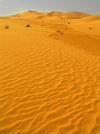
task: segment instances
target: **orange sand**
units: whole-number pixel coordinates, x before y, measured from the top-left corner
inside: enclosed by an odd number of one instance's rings
[[[0,17],[0,134],[100,134],[100,15],[91,15],[83,13],[75,12],[70,12],[62,13],[58,12],[42,13],[28,11],[16,15],[5,17]],[[8,24],[9,29],[3,28]],[[31,27],[25,27],[28,23]]]

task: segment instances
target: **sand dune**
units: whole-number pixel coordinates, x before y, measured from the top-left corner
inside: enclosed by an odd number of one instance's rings
[[[84,18],[76,19],[62,19],[54,15],[53,11],[49,20],[47,16],[49,13],[44,13],[44,18],[36,18],[36,14],[41,15],[35,11],[30,14],[29,10],[28,12],[24,13],[20,17],[16,16],[10,17],[5,19],[0,17],[0,85],[0,134],[100,134],[100,57],[99,52],[100,40],[99,31],[94,30],[89,33],[90,29],[86,30],[85,26],[94,25],[98,30],[99,26],[98,20],[93,22],[94,23],[86,22],[80,23]],[[9,25],[9,29],[5,29],[5,25]],[[25,27],[28,23],[31,27]],[[23,20],[23,16],[27,18]],[[83,24],[85,25],[84,28],[82,29]],[[67,24],[69,20],[70,24]]]
[[[85,18],[83,17],[92,16],[89,14],[78,12],[55,12],[54,11],[44,14],[49,17],[55,17],[53,16],[58,17],[62,17],[64,19],[65,18],[76,19]]]
[[[14,17],[36,17],[42,14],[43,13],[40,13],[36,11],[34,11],[28,10],[28,11],[14,15],[11,16]]]
[[[40,18],[43,17],[41,18],[46,17],[60,17],[74,19],[78,19],[83,18],[88,16],[92,16],[89,14],[78,12],[57,12],[53,11],[46,13],[40,13],[36,11],[32,11],[30,10],[28,11],[14,15],[11,16],[16,17],[36,17]]]
[[[96,21],[100,20],[100,15],[94,15],[92,16],[88,16],[90,17],[83,18],[83,20],[88,21]]]
[[[86,13],[78,12],[72,11],[74,12],[66,12],[65,15],[68,15],[66,16],[72,19],[78,19],[83,18],[88,16],[92,16],[91,15]]]

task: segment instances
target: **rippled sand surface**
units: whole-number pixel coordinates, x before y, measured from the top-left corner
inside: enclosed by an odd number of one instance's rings
[[[1,39],[0,52],[0,134],[100,134],[100,57],[87,51],[81,49],[73,46],[65,42],[51,38],[47,35],[54,31],[51,29],[42,27],[41,25],[34,25],[30,28],[26,28],[24,20],[18,20],[12,19],[8,20],[2,19],[2,24],[0,28],[3,32],[0,32]],[[3,24],[7,22],[8,21],[10,25],[9,29],[3,29]]]

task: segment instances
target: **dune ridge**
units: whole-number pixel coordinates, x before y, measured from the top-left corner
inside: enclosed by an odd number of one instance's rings
[[[89,16],[85,18],[83,18],[83,20],[90,21],[96,21],[100,20],[100,15],[92,15],[94,16]]]
[[[99,40],[99,36],[98,31],[93,31],[89,34],[84,28],[83,33],[87,33],[85,38],[82,33],[79,32],[80,28],[75,31],[76,26],[78,20],[65,20],[59,18],[59,23],[57,18],[51,17],[51,20],[46,18],[44,19],[31,19],[29,14],[24,20],[23,17],[12,17],[12,16],[7,19],[0,18],[0,56],[0,112],[0,133],[3,134],[100,134],[100,58],[99,54],[95,54],[99,51],[93,53],[93,49],[95,50],[98,45]],[[95,46],[92,50],[89,49],[93,46],[88,45],[89,41],[95,43]],[[86,44],[82,43],[81,39],[88,40]],[[4,26],[9,23],[9,29],[5,29]],[[98,39],[90,36],[93,36],[94,32],[96,37],[98,34]],[[87,45],[86,49],[83,49],[82,45]],[[57,33],[57,27],[62,33]],[[30,28],[25,26],[30,23]],[[75,46],[79,43],[81,47]],[[64,40],[67,36],[70,39]],[[71,24],[65,24],[69,21]],[[67,25],[67,30],[65,30],[65,26]],[[86,25],[90,24],[88,21]],[[96,20],[93,24],[97,23]],[[81,23],[80,23],[79,27],[81,27]],[[76,36],[72,36],[75,34],[76,32]],[[54,35],[51,37],[49,36]]]
[[[88,16],[92,16],[89,14],[80,12],[72,11],[74,12],[69,11],[71,12],[60,12],[52,11],[47,13],[43,13],[35,11],[28,10],[28,11],[14,15],[11,16],[14,17],[37,17],[38,18],[42,16],[43,18],[48,17],[63,17],[72,19],[76,19],[83,18]]]

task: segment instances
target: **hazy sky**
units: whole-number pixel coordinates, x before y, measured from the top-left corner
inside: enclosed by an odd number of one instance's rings
[[[77,11],[93,14],[100,14],[100,0],[0,0],[0,16],[8,15],[12,15],[15,14],[29,10],[37,11],[41,12],[58,11],[64,12],[69,11]]]

